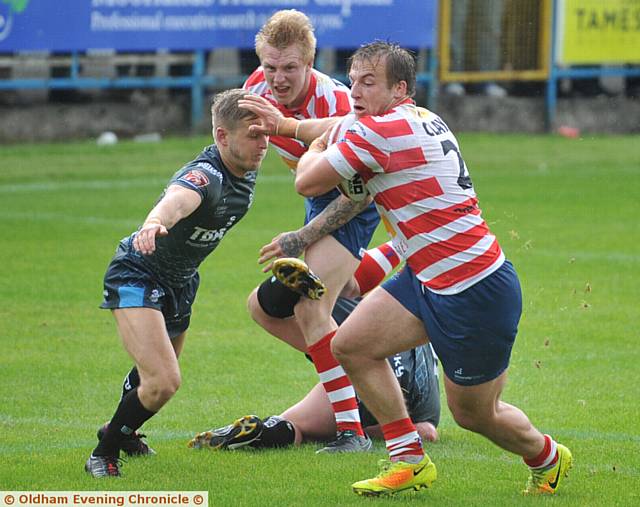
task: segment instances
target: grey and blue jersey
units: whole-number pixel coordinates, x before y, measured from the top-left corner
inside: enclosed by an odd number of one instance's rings
[[[142,255],[134,251],[131,245],[131,241],[137,232],[122,241],[129,245],[129,258],[149,269],[162,282],[172,287],[183,287],[194,276],[200,264],[219,244],[228,231],[242,219],[252,204],[256,180],[256,172],[249,172],[242,178],[235,176],[224,166],[216,146],[212,145],[203,150],[199,156],[175,173],[168,185],[179,185],[197,192],[203,198],[200,206],[190,215],[182,219],[171,228],[168,235],[156,237],[156,251],[150,255]]]
[[[217,148],[213,145],[204,149],[201,154],[174,174],[167,186],[178,185],[197,191],[203,200],[193,213],[177,222],[169,231],[169,235],[156,237],[156,251],[150,255],[143,255],[133,249],[133,240],[138,231],[121,240],[104,277],[104,298],[100,308],[113,309],[140,307],[152,308],[162,312],[169,335],[173,339],[189,327],[192,305],[195,299],[199,283],[198,266],[218,245],[231,228],[235,226],[247,212],[253,201],[256,178],[256,172],[249,172],[242,178],[236,177],[224,166]]]

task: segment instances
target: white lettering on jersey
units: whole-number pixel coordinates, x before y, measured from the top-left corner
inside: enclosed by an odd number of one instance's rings
[[[212,175],[216,177],[222,185],[223,180],[223,176],[222,173],[212,166],[210,163],[206,162],[199,162],[197,165],[198,168],[204,169]]]
[[[393,357],[393,360],[394,372],[397,378],[401,378],[405,371],[405,369],[402,363],[402,357],[399,353]]]
[[[228,229],[227,227],[215,230],[210,230],[206,229],[196,226],[194,229],[194,233],[188,238],[192,241],[206,242],[219,241],[223,238]]]
[[[189,238],[190,241],[206,242],[207,243],[214,241],[221,241],[228,229],[232,227],[237,220],[237,216],[230,216],[224,228],[216,229],[211,230],[196,226],[194,227],[194,231]]]

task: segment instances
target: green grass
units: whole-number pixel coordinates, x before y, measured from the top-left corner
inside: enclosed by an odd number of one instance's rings
[[[300,226],[303,202],[294,193],[288,173],[271,153],[259,179],[254,208],[202,267],[202,281],[183,358],[183,386],[174,399],[144,428],[159,456],[126,463],[122,480],[95,481],[82,472],[83,463],[95,443],[95,429],[113,414],[122,377],[130,365],[108,312],[99,310],[103,273],[119,239],[131,232],[142,219],[172,173],[210,141],[206,138],[172,139],[151,146],[126,142],[100,149],[90,142],[0,147],[0,345],[0,490],[209,490],[210,505],[360,505],[370,502],[351,494],[349,484],[372,474],[384,451],[380,442],[374,455],[315,456],[313,444],[294,450],[266,452],[197,453],[184,446],[192,434],[248,413],[275,414],[300,399],[317,380],[308,362],[255,326],[245,311],[246,294],[264,278],[257,264],[258,249],[279,232]],[[484,505],[640,505],[640,442],[638,366],[640,256],[639,235],[640,137],[604,137],[574,140],[543,136],[462,135],[459,139],[486,217],[520,274],[524,292],[524,311],[504,399],[524,409],[537,426],[571,447],[577,462],[566,485],[555,498],[531,499],[519,495],[527,474],[518,457],[504,453],[481,438],[457,428],[445,408],[440,429],[441,441],[428,447],[441,475],[431,491],[379,501],[375,504]]]

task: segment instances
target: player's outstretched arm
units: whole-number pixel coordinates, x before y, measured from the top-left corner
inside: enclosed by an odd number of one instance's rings
[[[134,249],[145,255],[150,255],[156,250],[156,237],[167,235],[169,230],[180,220],[190,215],[200,205],[202,198],[196,191],[177,185],[170,185],[162,198],[151,211],[140,229],[137,233],[133,241]]]
[[[263,273],[271,270],[273,260],[283,257],[298,257],[313,243],[347,223],[369,205],[371,198],[360,201],[353,201],[341,195],[335,199],[319,214],[303,227],[295,231],[285,232],[273,238],[271,242],[260,249],[259,264],[269,263],[263,269]]]
[[[315,139],[319,137],[332,127],[341,117],[335,117],[316,119],[298,120],[294,118],[286,117],[272,104],[262,97],[252,94],[247,94],[244,98],[237,103],[239,107],[249,110],[258,116],[261,121],[261,125],[254,125],[250,127],[250,132],[262,134],[294,138],[308,145]]]

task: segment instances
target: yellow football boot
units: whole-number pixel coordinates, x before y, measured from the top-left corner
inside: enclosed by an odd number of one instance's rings
[[[275,277],[285,286],[297,293],[314,300],[320,299],[326,291],[324,283],[312,272],[304,261],[296,258],[281,258],[273,261],[272,271]]]
[[[231,424],[217,429],[213,429],[205,432],[199,433],[192,439],[187,444],[189,448],[219,450],[232,450],[251,445],[255,441],[260,438],[264,428],[262,420],[254,415],[248,415],[236,420]]]
[[[540,470],[530,469],[530,476],[528,480],[523,494],[527,495],[546,494],[554,494],[557,490],[564,477],[568,476],[569,471],[573,464],[573,458],[571,453],[568,448],[560,444],[557,444],[558,460],[551,468]]]
[[[420,462],[416,464],[407,463],[402,461],[393,462],[386,460],[381,460],[381,471],[376,477],[354,483],[352,487],[355,493],[364,496],[382,496],[391,495],[403,491],[411,489],[418,491],[420,489],[429,487],[437,477],[437,471],[435,466],[426,453],[424,457]]]

